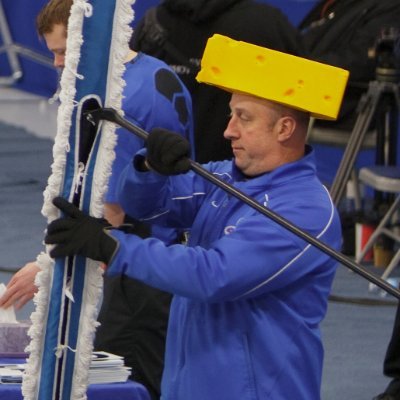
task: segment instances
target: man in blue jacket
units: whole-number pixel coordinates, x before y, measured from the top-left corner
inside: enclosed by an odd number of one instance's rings
[[[131,163],[123,172],[119,183],[120,203],[125,211],[154,224],[190,230],[189,243],[169,246],[154,238],[143,239],[110,227],[107,221],[87,216],[59,196],[53,203],[64,212],[65,217],[53,221],[48,227],[46,243],[55,245],[50,254],[55,257],[71,254],[80,254],[107,263],[107,275],[127,275],[173,294],[167,337],[166,357],[161,390],[163,400],[229,400],[234,399],[319,400],[323,355],[319,324],[326,313],[327,301],[336,267],[334,260],[295,235],[189,170],[189,143],[179,135],[163,129],[154,129],[147,140],[147,148],[138,152]],[[305,144],[309,117],[307,108],[299,110],[246,91],[241,87],[233,91],[230,103],[231,117],[224,135],[231,143],[234,160],[209,163],[204,168],[320,240],[337,249],[341,246],[340,222],[328,192],[316,177],[313,150]],[[231,43],[226,48],[235,53],[240,46]],[[238,85],[253,74],[249,70],[247,76],[237,80]],[[264,60],[261,56],[256,58],[257,69]],[[239,61],[239,53],[232,58]],[[218,76],[219,68],[212,70]]]

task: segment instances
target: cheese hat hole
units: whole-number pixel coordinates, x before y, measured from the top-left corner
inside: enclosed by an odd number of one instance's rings
[[[293,96],[295,94],[295,90],[292,88],[287,89],[284,93],[284,96]]]
[[[211,70],[214,75],[220,75],[221,73],[221,72],[220,68],[219,68],[215,66],[211,67]]]
[[[266,62],[266,58],[262,55],[258,55],[257,57],[256,55],[256,59],[257,63],[262,64],[264,64]]]

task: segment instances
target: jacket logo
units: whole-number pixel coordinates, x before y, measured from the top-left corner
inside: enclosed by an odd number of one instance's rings
[[[236,226],[232,225],[228,226],[227,225],[224,229],[224,234],[227,235],[228,235],[234,232],[236,228]]]

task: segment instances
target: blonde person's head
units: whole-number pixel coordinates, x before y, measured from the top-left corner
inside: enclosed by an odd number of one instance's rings
[[[68,20],[73,2],[73,0],[50,0],[42,9],[39,13],[36,19],[36,23],[37,31],[40,36],[44,36],[44,35],[52,32],[55,25],[62,25],[66,28],[68,24]]]

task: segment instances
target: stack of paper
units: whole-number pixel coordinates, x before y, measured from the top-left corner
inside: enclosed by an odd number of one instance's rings
[[[11,306],[7,308],[0,308],[0,322],[3,323],[17,323],[16,316],[14,308],[14,306]],[[3,295],[6,291],[6,286],[4,283],[0,283],[0,297],[4,296]]]
[[[21,383],[22,381],[22,375],[25,368],[25,364],[0,364],[0,383],[3,384],[10,384]]]
[[[99,351],[101,352],[93,352],[91,364],[89,370],[89,384],[102,384],[126,382],[131,373],[131,369],[125,366],[123,357],[118,356],[110,353]],[[25,368],[25,364],[0,364],[0,384],[13,383],[21,383],[23,372]]]
[[[91,365],[89,371],[89,384],[100,383],[107,383],[126,382],[131,373],[131,369],[125,366],[123,357],[118,356],[107,352],[97,351],[98,352],[93,352]]]

